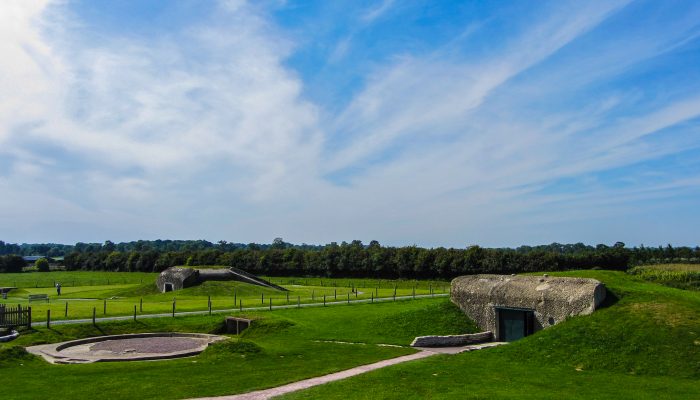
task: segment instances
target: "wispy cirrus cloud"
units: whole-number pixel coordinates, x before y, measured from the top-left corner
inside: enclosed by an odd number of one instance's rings
[[[294,42],[261,4],[242,1],[220,2],[208,13],[177,28],[150,35],[101,31],[98,41],[67,3],[11,2],[10,13],[0,13],[0,53],[5,61],[0,64],[0,91],[10,94],[0,104],[0,234],[9,240],[60,241],[180,237],[264,242],[279,235],[290,241],[319,243],[360,238],[394,244],[451,245],[510,245],[556,241],[665,241],[640,227],[654,225],[649,213],[664,215],[668,226],[679,227],[668,240],[682,241],[698,217],[666,212],[669,205],[688,211],[687,200],[698,196],[699,165],[692,161],[700,152],[698,84],[686,59],[697,60],[698,7],[690,3],[660,13],[639,2],[542,3],[531,16],[495,12],[467,22],[431,52],[417,51],[409,45],[387,48],[380,59],[350,59],[350,47],[375,45],[351,34],[327,61],[353,74],[369,71],[345,93],[341,108],[313,102],[306,94],[311,83],[288,63],[304,44]],[[391,24],[397,2],[385,1],[352,13],[362,25]],[[316,91],[348,83],[318,80]],[[624,235],[626,225],[636,228]]]

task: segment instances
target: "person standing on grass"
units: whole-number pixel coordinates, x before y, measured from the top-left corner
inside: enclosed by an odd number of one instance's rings
[[[57,294],[59,297],[61,294],[61,284],[57,282],[56,284],[56,288]]]

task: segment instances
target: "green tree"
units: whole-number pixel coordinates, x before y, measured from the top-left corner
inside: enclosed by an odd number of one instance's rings
[[[49,272],[49,263],[47,259],[45,258],[41,258],[35,261],[35,266],[39,272]]]

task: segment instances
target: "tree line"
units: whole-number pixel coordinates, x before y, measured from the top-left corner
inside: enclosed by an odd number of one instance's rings
[[[278,238],[270,244],[230,244],[226,242],[212,243],[204,241],[144,241],[115,244],[111,242],[73,247],[71,252],[66,254],[63,262],[67,270],[92,270],[158,272],[173,266],[223,265],[236,267],[256,274],[276,276],[378,277],[383,278],[449,279],[462,274],[491,273],[507,274],[512,273],[594,268],[624,270],[631,266],[648,263],[681,262],[698,262],[700,258],[700,247],[625,247],[624,243],[618,242],[611,246],[604,245],[564,244],[555,243],[539,246],[523,246],[516,248],[486,248],[472,246],[462,249],[440,247],[428,249],[415,246],[397,247],[381,246],[376,240],[364,245],[359,239],[348,243],[331,243],[324,246],[292,245]]]
[[[271,244],[259,244],[253,243],[247,244],[222,241],[215,243],[204,240],[143,240],[115,243],[109,240],[102,243],[87,243],[79,242],[73,245],[50,243],[6,243],[0,239],[0,255],[8,255],[12,254],[24,256],[39,255],[50,257],[61,257],[74,252],[96,252],[105,251],[110,252],[114,251],[125,252],[143,252],[153,250],[160,252],[171,251],[195,251],[211,249],[226,251],[251,247],[263,249],[272,248],[286,248],[291,247],[303,249],[320,249],[324,246],[303,244],[299,245],[284,242],[281,238],[276,238]]]

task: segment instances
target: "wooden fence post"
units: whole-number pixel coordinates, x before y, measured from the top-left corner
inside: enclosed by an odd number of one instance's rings
[[[133,317],[134,321],[136,321],[137,315],[137,307],[138,306],[134,305],[134,312]]]
[[[105,314],[106,316],[107,302],[105,298],[103,306],[103,314]]]
[[[243,309],[242,300],[240,300],[240,309],[238,310],[242,311]]]
[[[349,305],[350,301],[350,293],[347,293],[347,302]]]
[[[373,291],[371,294],[371,303],[373,303],[374,295]]]
[[[334,289],[334,300],[338,301],[337,300],[337,289]]]
[[[175,317],[176,304],[176,300],[174,297],[172,305],[172,317]]]
[[[68,303],[66,300],[65,307],[65,313],[64,317],[66,317],[67,319],[68,313]]]
[[[47,318],[46,325],[47,329],[50,329],[50,311],[52,310],[48,309],[47,312]]]
[[[93,314],[92,318],[93,326],[96,326],[96,307],[93,307]]]
[[[273,298],[269,297],[269,310],[272,311],[272,299]]]
[[[264,294],[265,293],[261,292],[261,304],[264,305]]]
[[[237,296],[237,291],[238,290],[234,289],[234,307],[235,307],[237,303],[238,305]]]
[[[139,312],[143,312],[143,298],[140,298],[139,311]]]
[[[323,298],[323,305],[325,308],[326,304],[326,296],[324,293]]]
[[[31,329],[32,312],[32,308],[30,307],[28,307],[27,312],[28,317],[27,320],[27,328],[30,329]]]

